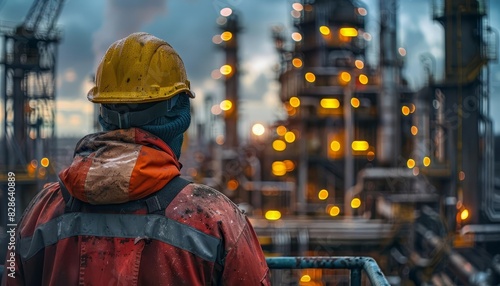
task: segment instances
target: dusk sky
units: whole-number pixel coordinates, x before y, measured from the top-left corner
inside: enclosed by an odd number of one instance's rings
[[[216,20],[222,7],[230,7],[240,15],[242,28],[239,55],[242,73],[240,80],[240,113],[242,118],[241,127],[244,134],[248,133],[252,124],[257,122],[269,123],[284,116],[278,97],[279,88],[274,67],[279,63],[271,35],[272,26],[281,25],[291,33],[292,18],[290,14],[292,1],[288,0],[116,0],[88,0],[84,1],[66,0],[57,24],[62,32],[62,41],[59,47],[58,60],[57,119],[56,126],[57,136],[81,136],[92,132],[93,105],[86,100],[86,93],[92,87],[91,76],[108,46],[116,40],[138,31],[148,32],[169,42],[183,58],[192,86],[197,96],[193,103],[199,120],[210,107],[203,107],[203,100],[208,94],[219,100],[223,99],[223,82],[211,78],[211,72],[224,64],[223,53],[212,41],[213,36],[220,33]],[[398,39],[399,45],[407,50],[406,67],[403,73],[412,88],[417,90],[424,85],[424,71],[420,61],[420,55],[430,52],[436,59],[438,77],[442,74],[444,47],[442,26],[431,19],[431,0],[399,0],[399,26]],[[34,0],[0,0],[0,19],[2,25],[15,25],[22,22]],[[358,1],[367,8],[367,31],[373,35],[368,61],[373,64],[377,63],[376,45],[378,45],[378,0]],[[500,106],[500,65],[494,62],[490,66],[490,85],[491,111],[497,110]],[[488,22],[496,31],[500,31],[500,1],[489,0]],[[493,115],[496,134],[500,132],[500,112]]]

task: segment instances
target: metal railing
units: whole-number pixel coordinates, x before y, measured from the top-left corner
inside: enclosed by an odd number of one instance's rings
[[[375,286],[390,285],[385,276],[374,259],[370,257],[345,257],[327,256],[323,257],[316,256],[312,257],[269,257],[265,259],[270,269],[306,269],[311,268],[334,269],[345,269],[350,270],[350,285],[356,286],[360,286],[362,281],[362,272],[365,272],[371,284]]]

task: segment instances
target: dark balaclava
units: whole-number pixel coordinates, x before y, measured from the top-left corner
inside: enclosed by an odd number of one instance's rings
[[[188,96],[182,94],[178,96],[177,101],[170,111],[166,112],[166,115],[157,118],[145,125],[139,126],[134,126],[149,132],[157,136],[161,139],[171,148],[179,160],[183,139],[183,133],[188,129],[191,120],[190,107],[190,100]],[[118,129],[120,128],[113,124],[106,122],[99,114],[99,122],[105,131],[110,131]]]

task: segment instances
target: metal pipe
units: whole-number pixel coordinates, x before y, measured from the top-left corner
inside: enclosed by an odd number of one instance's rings
[[[356,269],[361,269],[365,271],[372,286],[386,286],[390,285],[377,263],[372,257],[346,257],[326,256],[324,257],[269,257],[265,259],[270,269],[300,269],[311,268],[334,269],[347,269],[351,270]]]

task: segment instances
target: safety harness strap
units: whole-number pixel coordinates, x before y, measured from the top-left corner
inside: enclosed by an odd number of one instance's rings
[[[169,181],[161,190],[145,198],[139,200],[118,204],[113,204],[95,205],[84,202],[72,196],[59,178],[59,182],[63,198],[66,204],[66,213],[73,212],[79,212],[84,205],[85,209],[91,212],[104,212],[108,211],[119,212],[133,212],[140,209],[147,208],[149,214],[161,214],[183,188],[192,182],[178,176]]]

